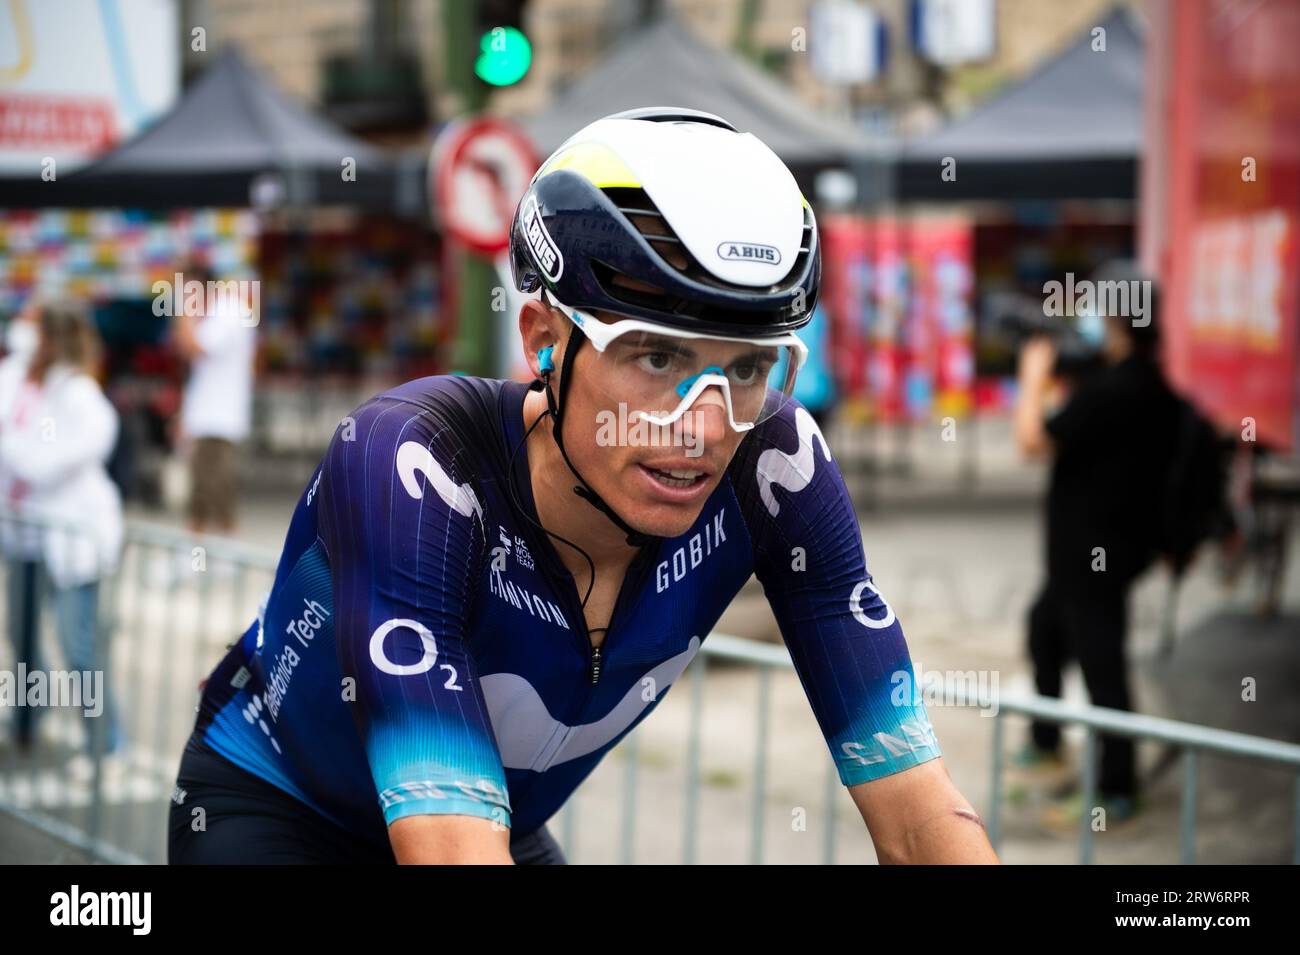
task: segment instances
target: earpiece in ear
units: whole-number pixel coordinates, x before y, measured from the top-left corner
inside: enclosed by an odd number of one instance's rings
[[[537,354],[540,365],[540,369],[543,374],[551,373],[555,370],[552,355],[555,346],[548,346],[539,350]]]

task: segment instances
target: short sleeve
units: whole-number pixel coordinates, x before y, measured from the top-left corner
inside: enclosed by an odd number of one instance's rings
[[[343,678],[355,681],[354,721],[361,738],[387,824],[416,814],[463,814],[510,824],[510,807],[506,780],[474,662],[465,643],[473,580],[485,554],[484,511],[454,434],[422,407],[393,398],[377,398],[365,405],[335,433],[322,466],[320,532],[331,568],[338,659]]]
[[[195,323],[194,330],[195,337],[205,356],[214,357],[222,354],[236,343],[237,337],[242,330],[236,324],[239,320],[235,315],[224,310],[217,310]]]
[[[1078,448],[1087,447],[1104,438],[1114,419],[1117,394],[1105,371],[1078,386],[1057,411],[1044,420],[1044,428],[1059,448]]]
[[[835,762],[841,782],[847,787],[901,771],[942,755],[919,691],[901,624],[867,567],[858,522],[841,474],[813,418],[801,404],[791,399],[779,414],[756,428],[733,464],[733,480],[754,546],[755,573],[763,586],[808,699]]]

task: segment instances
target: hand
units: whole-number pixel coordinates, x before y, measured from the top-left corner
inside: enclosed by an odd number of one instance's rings
[[[1056,357],[1055,344],[1050,338],[1044,335],[1038,335],[1025,342],[1020,351],[1018,362],[1018,378],[1022,385],[1040,385],[1050,378]]]

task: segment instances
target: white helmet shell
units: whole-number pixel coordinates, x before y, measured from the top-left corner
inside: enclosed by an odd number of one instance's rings
[[[770,148],[753,135],[698,122],[656,122],[608,117],[589,124],[569,138],[556,153],[576,143],[599,143],[609,148],[627,165],[687,250],[706,271],[725,282],[755,287],[777,284],[788,274],[799,252],[804,233],[804,199],[791,172]]]

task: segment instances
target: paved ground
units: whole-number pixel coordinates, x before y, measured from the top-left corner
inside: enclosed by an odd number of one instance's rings
[[[675,862],[692,844],[700,861],[743,862],[753,858],[754,832],[761,832],[764,861],[815,862],[833,845],[835,861],[873,861],[871,842],[845,791],[828,781],[829,756],[793,674],[774,677],[763,804],[756,804],[754,765],[759,682],[749,669],[712,665],[703,689],[698,804],[687,804],[691,682],[685,678],[636,736],[636,761],[623,745],[587,780],[570,809],[552,824],[577,861],[618,861],[629,848],[637,862]],[[870,484],[856,470],[848,476],[859,500],[868,566],[905,627],[915,664],[928,671],[977,671],[1005,696],[1030,689],[1022,648],[1025,611],[1039,582],[1039,501],[1044,473],[1016,461],[1005,429],[994,427],[978,436],[979,481],[964,476],[972,455],[970,444],[941,442],[936,432],[878,433],[875,445],[894,460],[906,446],[912,468],[883,467]],[[1247,581],[1231,592],[1220,589],[1208,561],[1196,568],[1179,601],[1179,640],[1169,658],[1157,652],[1166,581],[1156,572],[1142,581],[1133,599],[1130,656],[1136,697],[1143,712],[1280,739],[1300,742],[1300,560],[1292,560],[1282,618],[1262,622],[1252,614]],[[254,610],[259,583],[248,582],[241,597],[230,579],[215,583],[206,597],[172,591],[143,561],[131,568],[143,597],[126,601],[123,614],[144,622],[124,657],[156,661],[132,685],[139,751],[126,780],[118,779],[103,831],[147,858],[161,858],[162,821],[174,758],[192,716],[194,680],[238,623],[237,605]],[[1285,862],[1290,854],[1295,780],[1282,771],[1225,759],[1205,759],[1199,795],[1198,859],[1205,862]],[[1179,763],[1150,784],[1151,810],[1129,826],[1098,834],[1096,860],[1103,863],[1177,861]],[[970,708],[929,705],[951,776],[978,808],[987,813],[992,720]],[[298,489],[311,468],[255,463],[258,491],[244,495],[241,540],[273,552],[279,548]],[[1002,858],[1013,863],[1074,861],[1076,842],[1040,826],[1033,792],[1004,814]],[[73,821],[86,807],[55,761],[43,776],[7,795]],[[63,846],[0,814],[0,862],[53,861],[75,857]],[[779,642],[763,596],[753,581],[720,622],[718,631]],[[65,753],[75,744],[75,730],[64,724],[51,744]],[[1149,772],[1165,755],[1158,746],[1144,746],[1141,763]],[[1080,678],[1071,672],[1066,698],[1087,702]],[[1242,703],[1241,682],[1248,676],[1257,680],[1257,701]],[[1008,743],[1020,741],[1023,724],[1010,717]],[[177,518],[151,513],[151,522],[177,524]],[[1066,737],[1077,749],[1082,737],[1071,731]]]

